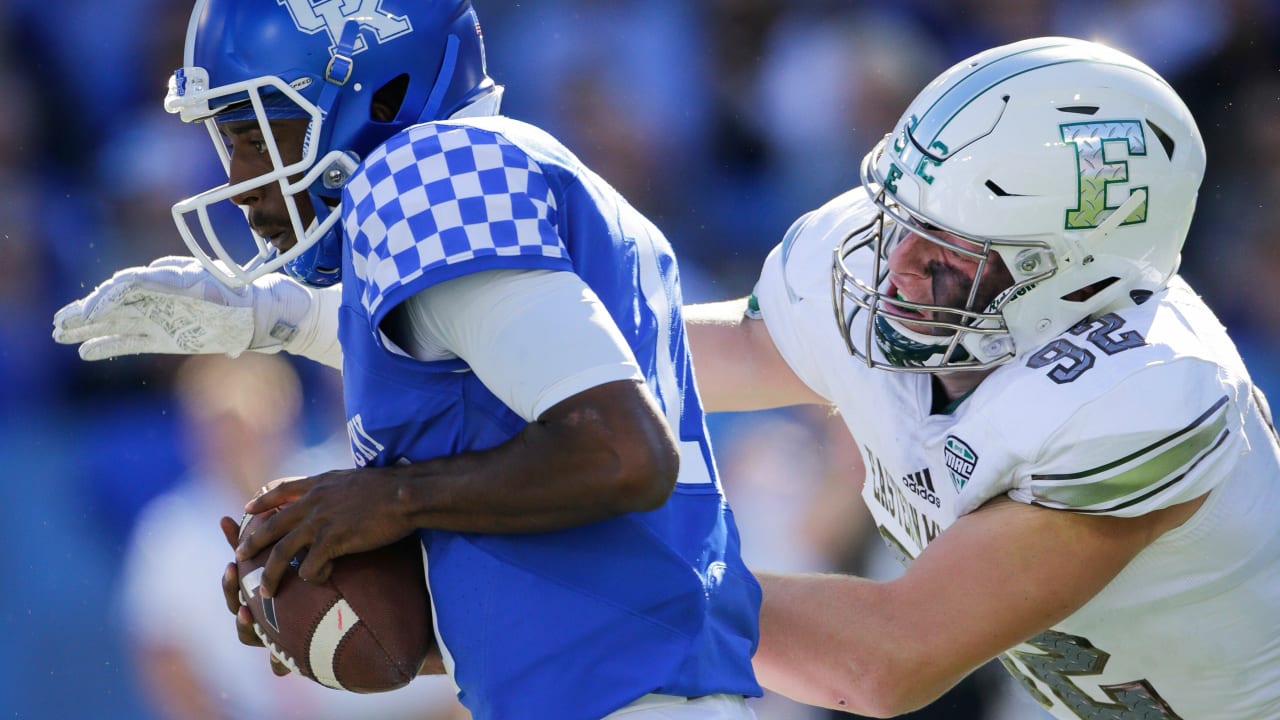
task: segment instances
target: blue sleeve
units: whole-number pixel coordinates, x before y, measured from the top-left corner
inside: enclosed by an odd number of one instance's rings
[[[353,270],[362,287],[362,303],[376,326],[391,307],[427,287],[464,274],[493,269],[572,269],[558,228],[559,214],[556,198],[542,169],[526,152],[497,133],[469,126],[432,123],[408,128],[374,151],[352,177],[343,192],[344,230],[351,245]]]

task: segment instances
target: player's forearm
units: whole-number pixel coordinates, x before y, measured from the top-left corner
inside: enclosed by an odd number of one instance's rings
[[[557,405],[506,443],[490,449],[377,470],[399,485],[397,493],[401,508],[414,526],[463,532],[516,533],[551,531],[595,522],[629,512],[651,510],[664,503],[675,483],[679,462],[674,438],[650,396],[631,380],[597,386]]]
[[[683,310],[686,329],[699,395],[707,412],[754,409],[750,394],[752,386],[749,382],[752,373],[747,331],[744,314],[746,303],[745,299],[687,306]]]
[[[683,312],[699,395],[707,412],[755,410],[801,404],[826,403],[797,377],[778,352],[763,321],[746,317],[747,297],[736,300],[685,306]]]
[[[932,652],[912,631],[913,623],[900,615],[890,585],[852,576],[756,573],[764,590],[761,614],[761,640],[753,662],[759,682],[767,688],[803,703],[874,717],[893,717],[927,704],[960,679],[964,673],[930,678],[926,663],[918,663],[912,656]]]

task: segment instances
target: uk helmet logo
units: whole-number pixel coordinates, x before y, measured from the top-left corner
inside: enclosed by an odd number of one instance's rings
[[[961,490],[971,478],[978,459],[977,454],[963,441],[953,435],[947,437],[944,446],[944,459],[951,480],[957,492]]]
[[[368,47],[366,38],[370,36],[379,44],[411,32],[414,28],[407,17],[394,15],[382,9],[382,0],[277,0],[277,3],[287,8],[297,28],[306,34],[327,33],[331,54],[335,51],[344,26],[348,20],[356,19],[360,24],[362,32],[354,45],[353,54],[361,52]]]

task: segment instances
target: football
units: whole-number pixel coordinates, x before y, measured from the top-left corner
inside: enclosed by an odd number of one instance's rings
[[[430,600],[425,581],[420,542],[415,534],[378,550],[335,558],[329,579],[322,583],[302,581],[297,574],[297,558],[279,584],[274,597],[265,599],[260,595],[260,580],[270,547],[249,560],[237,562],[242,602],[252,611],[255,632],[277,660],[295,672],[331,688],[363,693],[390,691],[410,683],[434,644]],[[246,516],[240,523],[241,538],[258,527],[272,512]]]

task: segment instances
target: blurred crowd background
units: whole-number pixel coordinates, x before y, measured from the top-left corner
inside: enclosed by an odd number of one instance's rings
[[[10,588],[0,599],[0,717],[36,719],[338,718],[461,718],[438,682],[365,705],[347,705],[341,694],[270,677],[265,656],[237,645],[217,584],[228,554],[215,522],[270,476],[308,473],[347,462],[334,373],[276,357],[229,362],[148,357],[89,364],[49,339],[52,313],[120,268],[185,251],[168,215],[171,202],[223,180],[206,133],[165,114],[160,105],[168,75],[180,64],[189,4],[170,0],[5,0],[0,6],[0,485],[9,518],[0,526],[0,568]],[[551,130],[667,232],[682,263],[686,301],[725,299],[749,293],[763,258],[795,217],[856,184],[858,162],[926,82],[953,62],[990,46],[1037,35],[1064,34],[1105,41],[1139,56],[1169,79],[1197,115],[1210,160],[1182,270],[1226,322],[1258,382],[1274,399],[1280,391],[1280,302],[1268,291],[1280,271],[1280,0],[635,0],[477,0],[492,76],[507,87],[504,112]],[[852,488],[860,470],[843,428],[819,412],[714,416],[712,426],[725,485],[740,522],[749,563],[761,569],[890,573]],[[1004,698],[1002,680],[984,670],[930,717],[1015,720],[1036,713]],[[762,719],[827,717],[768,697],[757,705]]]

